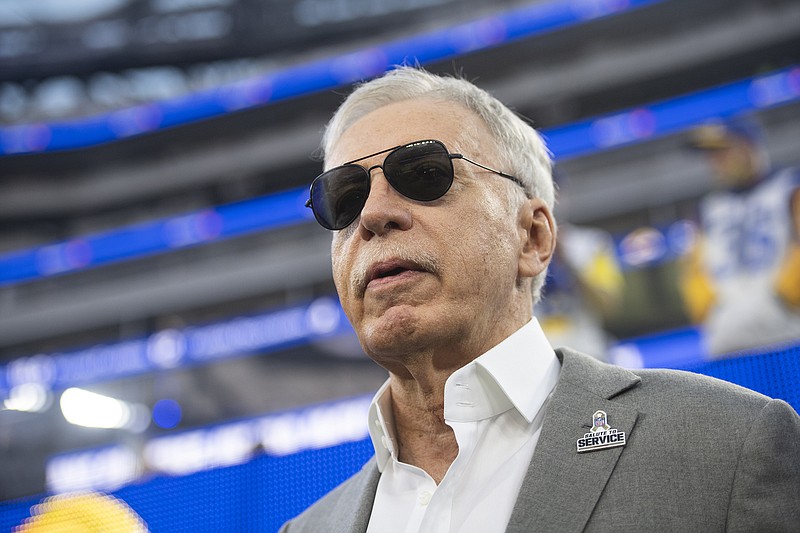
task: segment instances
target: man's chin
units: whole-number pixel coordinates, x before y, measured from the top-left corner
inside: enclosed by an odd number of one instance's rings
[[[426,323],[421,314],[420,310],[412,306],[394,306],[383,312],[380,316],[369,319],[358,331],[358,335],[367,354],[376,356],[399,355],[418,348],[421,337],[425,336]]]

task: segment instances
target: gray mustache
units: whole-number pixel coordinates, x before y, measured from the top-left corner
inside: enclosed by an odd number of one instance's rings
[[[370,266],[376,263],[392,260],[399,260],[413,263],[429,273],[439,274],[440,266],[436,257],[431,251],[415,249],[403,244],[382,242],[357,259],[350,275],[350,282],[357,294],[362,295],[366,289],[368,272]]]

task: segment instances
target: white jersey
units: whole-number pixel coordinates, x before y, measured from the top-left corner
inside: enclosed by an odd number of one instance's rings
[[[701,219],[706,239],[703,258],[705,267],[713,279],[716,301],[704,326],[707,348],[712,356],[800,338],[800,314],[786,307],[775,293],[774,280],[793,236],[790,202],[791,193],[800,183],[797,174],[790,169],[779,172],[747,192],[719,192],[708,196],[701,204]]]

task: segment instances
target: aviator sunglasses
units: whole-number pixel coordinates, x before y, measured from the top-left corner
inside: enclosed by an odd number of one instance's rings
[[[422,140],[370,154],[324,172],[312,182],[309,199],[305,205],[311,208],[319,224],[330,230],[340,230],[351,224],[361,213],[370,192],[372,169],[381,168],[386,179],[397,192],[412,200],[428,202],[441,198],[450,188],[454,179],[453,159],[460,159],[515,182],[525,189],[521,181],[515,177],[473,161],[460,154],[451,154],[440,140]],[[355,163],[388,152],[382,164],[366,168]]]

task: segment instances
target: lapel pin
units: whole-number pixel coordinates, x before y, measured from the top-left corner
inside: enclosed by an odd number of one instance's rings
[[[599,410],[594,413],[592,418],[593,424],[590,431],[581,438],[577,440],[577,452],[579,453],[622,446],[626,445],[626,433],[612,428],[608,423],[608,418],[605,411]]]

